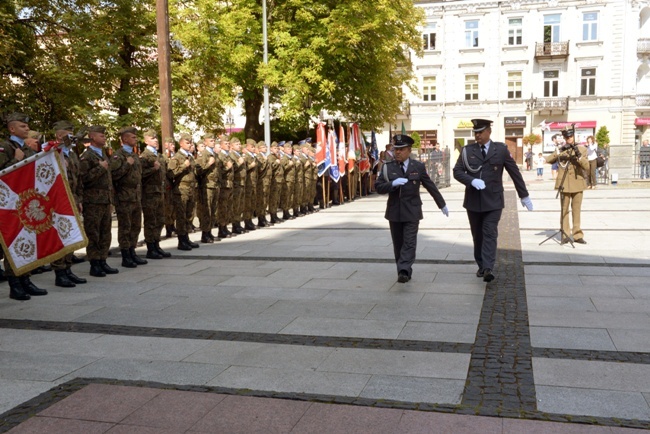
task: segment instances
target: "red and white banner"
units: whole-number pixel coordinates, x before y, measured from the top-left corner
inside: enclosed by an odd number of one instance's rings
[[[358,128],[357,124],[352,123],[354,124],[348,125],[349,130],[348,131],[349,142],[348,157],[348,172],[351,173],[354,171],[355,166],[355,162],[357,158],[358,136]]]
[[[339,131],[339,140],[337,160],[340,174],[345,174],[346,165],[347,161],[346,154],[345,135],[344,128],[342,124],[340,124]]]
[[[80,248],[85,247],[88,243],[78,211],[65,176],[65,171],[57,152],[53,150],[30,157],[13,166],[0,171],[0,240],[15,274],[23,274],[42,265],[48,264]]]
[[[551,122],[546,124],[546,127],[550,129],[562,129],[571,128],[574,124],[576,129],[583,128],[596,128],[598,122],[594,121],[578,121],[576,122]]]
[[[316,144],[315,161],[318,167],[326,161],[326,150],[327,142],[326,136],[325,123],[321,122],[317,125],[316,132]],[[323,170],[327,169],[326,166]]]

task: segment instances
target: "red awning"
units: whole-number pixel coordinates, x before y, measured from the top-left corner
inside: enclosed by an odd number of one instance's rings
[[[650,125],[650,118],[636,118],[635,121],[635,126],[645,126]]]
[[[575,124],[575,128],[596,128],[596,121],[577,121],[575,122],[550,122],[547,126],[551,129],[563,129],[572,127],[573,124]]]

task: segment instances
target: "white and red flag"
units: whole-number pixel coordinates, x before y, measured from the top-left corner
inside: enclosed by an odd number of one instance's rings
[[[345,134],[344,129],[342,124],[340,124],[339,131],[338,157],[337,160],[340,174],[345,174],[346,165],[347,161],[346,155]]]
[[[56,260],[80,248],[85,247],[88,243],[78,211],[65,176],[65,170],[57,151],[52,150],[29,157],[17,164],[0,171],[0,240],[15,273],[19,275]]]
[[[315,161],[318,167],[326,162],[327,152],[327,147],[326,128],[325,123],[321,122],[317,125],[316,132],[316,146]],[[329,165],[322,170],[324,171]]]
[[[348,137],[349,137],[348,162],[348,170],[351,174],[355,167],[355,161],[357,160],[358,144],[358,125],[354,123],[349,127]]]

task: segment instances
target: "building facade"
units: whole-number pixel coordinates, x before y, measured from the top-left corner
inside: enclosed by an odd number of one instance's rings
[[[637,156],[641,140],[650,137],[650,1],[624,0],[507,0],[501,1],[435,0],[414,2],[425,12],[426,21],[421,28],[425,54],[418,58],[412,53],[417,93],[406,90],[404,112],[392,123],[391,128],[398,128],[403,123],[407,131],[423,133],[454,154],[463,146],[473,141],[470,118],[485,118],[494,120],[492,139],[505,142],[518,162],[523,162],[524,136],[534,133],[543,136],[543,142],[533,147],[534,152],[551,152],[551,136],[574,123],[579,142],[605,126],[609,132],[610,173],[616,173],[619,179],[632,179],[638,173]]]

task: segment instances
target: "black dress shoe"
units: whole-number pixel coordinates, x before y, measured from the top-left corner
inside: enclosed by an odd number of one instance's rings
[[[490,282],[494,280],[495,278],[494,274],[493,274],[491,269],[487,268],[483,270],[483,281],[486,282]]]
[[[587,242],[582,238],[578,239],[575,239],[574,242],[580,244],[587,244]]]
[[[87,283],[87,279],[78,277],[72,272],[70,268],[69,268],[65,270],[68,277],[73,283],[78,284],[83,284]]]
[[[398,282],[401,283],[405,283],[409,281],[410,279],[410,278],[406,272],[403,271],[398,274]]]
[[[480,278],[480,277],[484,277],[484,270],[483,268],[479,268],[476,273],[476,276]]]

